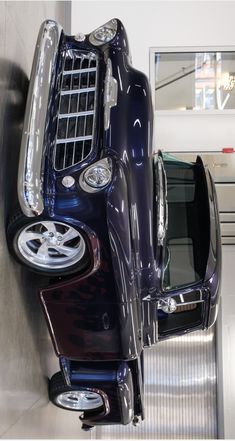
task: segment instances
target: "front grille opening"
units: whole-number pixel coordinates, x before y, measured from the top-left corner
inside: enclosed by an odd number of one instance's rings
[[[93,123],[93,119],[92,115],[89,115],[86,120],[86,131],[85,129],[86,136],[90,136],[92,135]]]
[[[63,75],[62,86],[62,91],[70,90],[71,84],[71,77],[68,75],[64,76]]]
[[[56,149],[55,163],[56,163],[58,171],[64,168],[65,149],[65,144],[63,143],[64,144],[59,144]]]
[[[62,96],[61,95],[60,104],[60,110],[59,108],[61,114],[67,113],[69,108],[69,97],[66,95]]]
[[[67,143],[66,147],[66,151],[65,162],[64,168],[66,168],[72,165],[73,161],[74,147],[73,143]]]
[[[64,139],[66,134],[66,128],[67,124],[68,123],[64,124],[63,120],[59,120],[58,123],[57,135],[57,139]]]
[[[83,117],[79,118],[79,119],[77,123],[77,132],[76,132],[78,137],[82,137],[83,133],[84,133],[85,119],[86,118]]]
[[[94,93],[90,92],[89,94],[88,92],[87,108],[89,110],[94,110]]]
[[[81,111],[85,111],[86,110],[87,98],[87,94],[83,93],[81,93],[81,95],[79,97],[79,103],[80,109]]]
[[[82,142],[76,142],[75,149],[75,163],[77,163],[81,162],[83,155],[83,147],[84,143]]]
[[[66,56],[64,68],[65,71],[71,70],[72,68],[73,58],[69,56],[69,55],[67,52]]]
[[[83,149],[84,147],[84,152],[85,156],[88,156],[88,153],[91,147],[91,142],[92,141],[89,140],[85,141],[84,145]]]
[[[93,148],[95,119],[96,96],[97,84],[97,74],[98,60],[96,55],[92,52],[83,52],[72,49],[65,51],[61,85],[59,109],[57,119],[57,130],[54,157],[54,166],[56,170],[63,170],[85,160],[90,154]]]
[[[68,129],[67,128],[68,137],[70,138],[74,138],[76,135],[76,125],[77,119],[74,117],[70,118],[69,118],[67,123]]]

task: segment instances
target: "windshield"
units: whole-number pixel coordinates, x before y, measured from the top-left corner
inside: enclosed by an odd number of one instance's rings
[[[199,162],[192,164],[165,157],[164,163],[167,179],[168,221],[164,254],[164,263],[163,290],[169,290],[195,283],[204,278],[207,263],[209,248],[210,225],[207,186],[203,165]]]

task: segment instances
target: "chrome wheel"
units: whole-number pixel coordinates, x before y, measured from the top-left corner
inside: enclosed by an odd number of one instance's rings
[[[31,265],[49,270],[66,268],[80,261],[84,255],[86,247],[85,242],[81,234],[73,227],[61,222],[53,221],[39,221],[24,227],[24,228],[17,237],[17,246],[20,253]]]
[[[95,409],[102,406],[103,402],[101,396],[97,393],[91,391],[85,390],[73,390],[71,391],[67,391],[62,393],[58,395],[56,399],[56,403],[60,406],[69,409],[78,410],[83,411]]]

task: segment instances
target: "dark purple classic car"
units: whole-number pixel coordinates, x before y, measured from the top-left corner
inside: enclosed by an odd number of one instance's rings
[[[48,20],[42,24],[37,43],[29,88],[20,157],[18,180],[18,208],[9,222],[7,234],[9,247],[15,258],[30,269],[47,277],[48,286],[40,291],[40,298],[61,369],[50,381],[49,395],[51,402],[63,408],[82,412],[83,429],[102,424],[127,424],[144,418],[143,399],[143,347],[149,347],[158,341],[195,330],[206,329],[214,323],[218,304],[221,263],[220,231],[215,189],[211,176],[198,156],[193,163],[183,162],[159,151],[154,155],[152,146],[153,116],[151,95],[147,77],[132,67],[127,37],[124,27],[118,19],[113,19],[88,35],[67,36],[56,22]]]

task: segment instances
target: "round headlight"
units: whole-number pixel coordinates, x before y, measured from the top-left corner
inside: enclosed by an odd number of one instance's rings
[[[87,184],[91,186],[96,188],[100,188],[106,186],[110,180],[110,176],[111,174],[109,169],[100,164],[97,165],[93,167],[92,167],[85,172],[84,177],[85,180]]]
[[[109,184],[111,180],[112,176],[112,164],[110,158],[106,158],[99,161],[87,168],[81,176],[80,180],[80,184],[83,190],[90,192],[95,192],[100,190]]]
[[[92,44],[97,46],[101,45],[110,41],[115,37],[117,30],[117,19],[113,19],[111,20],[95,30],[90,34],[89,39]]]

